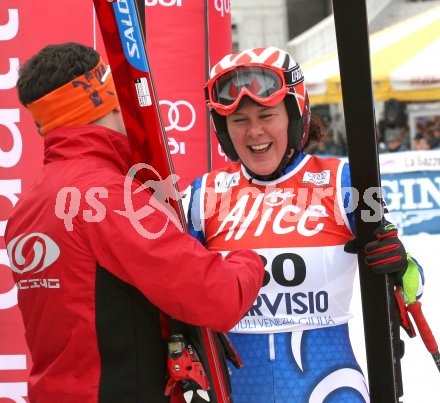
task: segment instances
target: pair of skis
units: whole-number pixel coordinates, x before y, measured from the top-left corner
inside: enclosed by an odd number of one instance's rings
[[[156,95],[146,52],[144,28],[139,15],[145,13],[145,6],[142,0],[138,4],[133,0],[94,0],[94,5],[112,72],[132,153],[133,163],[148,164],[149,169],[138,170],[136,174],[141,182],[163,180],[167,188],[154,190],[161,192],[163,198],[173,209],[170,213],[175,214],[183,229],[187,229],[185,216],[177,187],[175,183],[173,166],[168,147],[168,143],[161,119]],[[230,394],[222,367],[223,363],[219,353],[221,342],[210,329],[196,327],[166,317],[170,335],[183,334],[185,338],[190,339],[202,362],[210,386],[209,391],[198,389],[188,391],[183,396],[186,402],[199,402],[226,403],[230,402]]]
[[[366,0],[333,0],[333,5],[343,100],[352,186],[361,194],[355,214],[359,252],[359,271],[370,395],[373,403],[391,403],[398,402],[403,393],[402,377],[400,360],[403,355],[403,343],[399,335],[401,319],[395,296],[393,279],[389,275],[381,276],[373,274],[364,261],[364,246],[374,239],[374,231],[379,224],[379,220],[373,218],[374,212],[365,197],[368,193],[376,199],[378,209],[382,206],[382,197],[377,146],[376,127],[370,58],[368,24]],[[440,370],[440,358],[437,344],[423,315],[420,303],[416,302],[400,309],[407,309],[413,317],[423,341]],[[414,329],[411,336],[415,336]],[[381,210],[380,217],[384,216]]]

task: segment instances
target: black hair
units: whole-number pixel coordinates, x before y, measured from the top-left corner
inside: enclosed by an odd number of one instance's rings
[[[25,62],[23,66],[19,69],[19,77],[17,82],[18,96],[21,103],[26,105],[42,97],[95,67],[99,60],[100,56],[93,48],[74,42],[67,43],[48,45],[42,49],[35,55]]]

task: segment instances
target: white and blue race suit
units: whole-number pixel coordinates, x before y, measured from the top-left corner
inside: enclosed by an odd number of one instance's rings
[[[351,202],[351,183],[348,165],[337,158],[321,158],[299,153],[278,179],[266,182],[252,179],[240,163],[235,163],[197,179],[192,183],[188,215],[190,233],[209,248],[224,253],[237,248],[251,248],[260,254],[265,263],[266,275],[257,300],[245,316],[229,333],[232,343],[245,364],[240,370],[230,367],[234,403],[307,403],[353,403],[370,401],[366,381],[354,355],[349,336],[348,322],[351,317],[349,310],[357,261],[357,256],[344,252],[344,243],[353,238],[354,224]]]

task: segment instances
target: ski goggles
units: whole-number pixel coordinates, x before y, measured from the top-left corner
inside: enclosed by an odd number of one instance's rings
[[[243,65],[223,71],[218,75],[209,80],[205,88],[206,94],[206,100],[209,107],[221,115],[225,116],[234,112],[234,111],[245,94],[255,101],[264,106],[273,106],[282,101],[290,89],[286,84],[285,74],[284,70],[276,67],[270,67],[266,65]]]

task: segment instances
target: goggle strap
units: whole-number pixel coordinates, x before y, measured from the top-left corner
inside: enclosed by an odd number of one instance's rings
[[[304,81],[304,77],[301,69],[298,63],[296,65],[289,69],[285,70],[284,71],[284,79],[285,77],[286,86],[291,87],[295,86],[300,83]]]
[[[205,102],[208,103],[210,102],[210,97],[208,85],[206,85],[204,86],[205,98]]]

